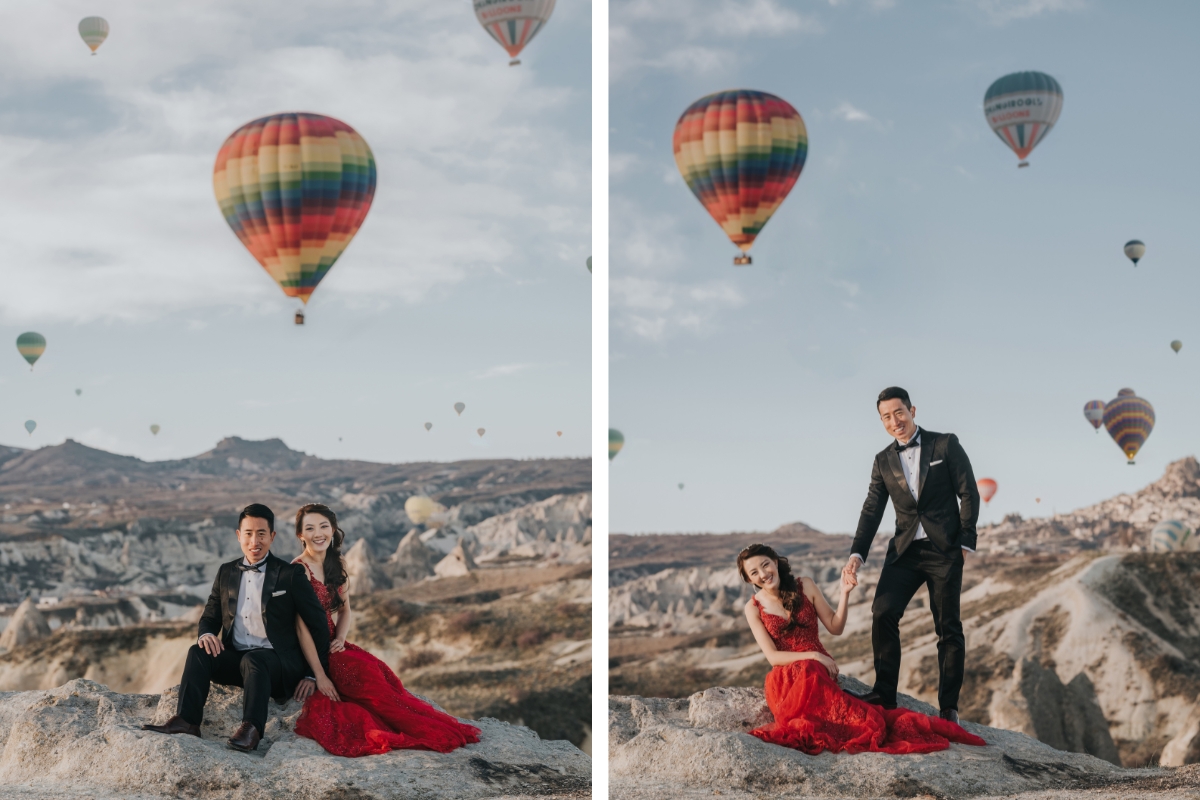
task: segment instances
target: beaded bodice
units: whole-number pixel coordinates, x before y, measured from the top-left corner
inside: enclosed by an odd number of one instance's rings
[[[753,599],[766,629],[777,649],[784,652],[816,652],[829,656],[820,641],[817,625],[817,616],[815,606],[805,595],[800,593],[801,605],[793,614],[792,621],[767,611],[755,596]]]

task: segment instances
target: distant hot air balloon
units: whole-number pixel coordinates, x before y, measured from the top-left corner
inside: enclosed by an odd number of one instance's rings
[[[77,396],[81,396],[82,392],[82,389],[78,388],[74,391]]]
[[[486,432],[485,428],[479,427],[481,428],[478,428],[476,432],[477,432],[478,436],[482,438],[485,434]]]
[[[1117,397],[1107,403],[1104,410],[1104,424],[1110,435],[1125,454],[1130,465],[1134,464],[1134,458],[1152,431],[1155,423],[1155,415],[1153,407],[1148,401],[1136,396],[1134,390],[1126,388],[1120,390]]]
[[[41,334],[34,332],[26,332],[19,335],[16,342],[19,353],[30,365],[32,370],[34,365],[44,352],[46,347],[46,340]]]
[[[984,478],[977,481],[977,486],[981,497],[984,501],[986,505],[992,498],[996,493],[998,486],[997,482],[993,479],[988,478]]]
[[[350,126],[329,116],[303,112],[276,114],[251,121],[231,134],[221,146],[214,165],[213,180],[214,192],[225,220],[247,249],[289,297],[299,298],[305,304],[360,228],[370,208],[376,185],[376,167],[372,152],[361,136]],[[303,324],[303,312],[296,312],[295,323]]]
[[[1040,504],[1041,500],[1040,496],[1035,498],[1035,503]]]
[[[563,434],[563,432],[561,431],[556,431],[557,436],[561,438],[561,437]]]
[[[1019,72],[1007,75],[995,81],[985,93],[984,108],[988,124],[1001,140],[1013,150],[1021,160],[1017,167],[1027,167],[1028,163],[1025,159],[1038,143],[1046,136],[1058,119],[1063,103],[1062,88],[1053,77],[1039,72]]]
[[[24,426],[30,436],[31,436],[37,426],[36,421],[32,420],[27,420],[24,424]]]
[[[456,402],[453,407],[457,414],[457,415],[461,416],[462,413],[465,408],[465,404],[461,402]]]
[[[609,442],[608,457],[610,461],[620,452],[624,445],[624,435],[618,430],[609,428]]]
[[[679,483],[678,486],[679,490],[683,490],[685,485],[683,484],[685,483]]]
[[[1127,242],[1124,247],[1124,253],[1136,266],[1145,253],[1146,248],[1143,242],[1135,239]]]
[[[425,422],[424,425],[425,430],[430,431],[433,426],[431,422]]]
[[[511,58],[510,66],[519,65],[520,61],[517,57],[523,49],[545,25],[554,9],[556,0],[474,0],[474,8],[478,21],[497,42],[507,51]]]
[[[673,145],[676,164],[687,185],[743,254],[734,259],[734,265],[751,264],[749,252],[757,236],[797,182],[806,159],[808,144],[806,129],[800,114],[788,103],[775,95],[753,90],[729,90],[705,96],[688,107],[678,121],[674,132]]]
[[[1098,400],[1094,400],[1086,403],[1084,407],[1084,414],[1089,423],[1095,428],[1097,433],[1103,422],[1105,402]]]
[[[1171,349],[1176,353],[1180,351],[1182,347],[1182,342],[1179,340],[1173,340],[1170,344]]]
[[[1183,522],[1176,520],[1166,520],[1155,525],[1150,534],[1149,549],[1153,552],[1171,552],[1189,549],[1187,546],[1192,535],[1192,530]]]
[[[91,55],[95,55],[98,48],[106,39],[109,33],[109,25],[105,19],[97,16],[83,18],[78,25],[78,30],[81,37],[91,51]]]
[[[446,507],[428,497],[414,495],[407,499],[404,506],[406,514],[414,525],[427,524],[435,515],[446,512]],[[431,525],[428,527],[437,527]]]
[[[586,265],[589,273],[592,273],[592,258],[590,255],[586,260]]]
[[[151,433],[156,436],[161,429],[160,425],[156,424],[151,424],[150,429]]]

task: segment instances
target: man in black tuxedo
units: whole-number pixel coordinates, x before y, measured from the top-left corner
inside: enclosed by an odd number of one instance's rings
[[[901,658],[899,622],[908,604],[921,585],[927,585],[938,644],[940,717],[959,722],[957,707],[965,665],[965,639],[960,618],[960,601],[964,552],[975,552],[980,497],[969,459],[954,434],[935,433],[916,427],[915,410],[905,389],[890,386],[878,395],[877,409],[886,430],[897,440],[875,456],[867,498],[863,505],[849,561],[844,569],[857,584],[856,573],[866,560],[890,496],[896,514],[896,532],[889,545],[873,604],[874,688],[861,698],[885,708],[895,708]]]
[[[243,721],[229,740],[230,747],[247,752],[257,749],[265,728],[270,696],[281,702],[289,695],[306,696],[312,692],[296,689],[301,682],[314,680],[301,651],[296,626],[297,616],[304,621],[313,638],[322,665],[328,671],[329,632],[325,613],[310,583],[305,569],[276,557],[268,552],[275,536],[273,512],[263,504],[250,504],[240,513],[236,532],[244,557],[221,565],[200,621],[198,642],[190,648],[185,664],[176,714],[163,725],[147,725],[143,728],[169,734],[184,733],[198,736],[211,683],[244,687]]]

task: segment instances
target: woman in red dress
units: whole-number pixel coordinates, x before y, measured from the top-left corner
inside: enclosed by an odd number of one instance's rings
[[[423,749],[447,753],[463,745],[479,741],[479,729],[461,722],[407,692],[387,664],[346,640],[352,617],[345,585],[347,576],[339,550],[344,537],[333,511],[320,503],[302,506],[296,516],[296,533],[305,550],[293,563],[302,563],[308,571],[310,581],[325,609],[331,637],[328,675],[324,672],[306,624],[297,617],[297,627],[303,652],[315,676],[316,692],[306,699],[295,733],[315,740],[331,754],[348,757],[379,754],[396,749]]]
[[[842,690],[837,682],[838,667],[819,641],[817,619],[835,636],[843,633],[848,609],[848,597],[854,586],[843,577],[839,606],[835,613],[813,580],[804,576],[798,585],[787,560],[764,544],[752,544],[740,553],[736,562],[742,579],[760,589],[745,606],[745,614],[756,639],[772,667],[765,680],[766,699],[775,721],[749,733],[767,742],[789,747],[814,755],[823,751],[855,753],[870,751],[895,754],[924,753],[947,749],[952,742],[983,746],[986,742],[949,721],[901,708],[889,710],[865,702]]]

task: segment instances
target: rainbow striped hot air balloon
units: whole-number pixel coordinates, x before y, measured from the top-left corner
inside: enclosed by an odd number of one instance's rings
[[[609,435],[608,458],[612,461],[624,446],[624,435],[618,430],[609,428]]]
[[[995,81],[985,93],[984,110],[989,125],[1002,141],[1014,151],[1020,160],[1018,167],[1028,167],[1027,156],[1049,132],[1058,119],[1063,103],[1062,88],[1053,77],[1040,72],[1011,73]]]
[[[1105,405],[1103,420],[1105,426],[1110,435],[1126,456],[1130,465],[1134,464],[1134,458],[1152,431],[1155,423],[1155,411],[1148,401],[1136,396],[1135,390],[1124,388],[1118,392],[1118,396]]]
[[[1151,530],[1149,548],[1153,552],[1170,552],[1188,549],[1189,540],[1192,535],[1191,529],[1181,521],[1175,520],[1167,520],[1159,523]]]
[[[1086,402],[1083,412],[1085,417],[1090,424],[1095,428],[1097,433],[1103,422],[1105,405],[1103,401],[1097,400]]]
[[[554,9],[556,0],[474,0],[474,8],[478,21],[484,28],[510,55],[510,67],[520,64],[518,56],[523,49],[545,25]]]
[[[41,334],[34,332],[26,332],[19,335],[16,342],[19,353],[29,364],[32,370],[34,365],[44,352],[46,347],[46,339]]]
[[[808,148],[807,132],[800,114],[788,103],[775,95],[753,90],[730,90],[709,95],[698,100],[686,109],[676,125],[673,142],[676,164],[687,185],[743,254],[734,259],[734,265],[751,264],[749,252],[757,236],[797,182],[805,162]]]
[[[360,228],[370,208],[376,185],[376,167],[372,152],[363,138],[346,123],[323,115],[299,112],[276,114],[249,122],[227,137],[217,156],[213,176],[214,192],[226,221],[247,249],[289,297],[297,297],[305,304]],[[296,324],[303,323],[303,315],[296,313]]]

